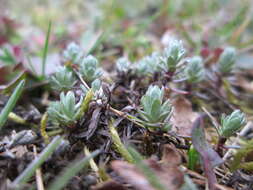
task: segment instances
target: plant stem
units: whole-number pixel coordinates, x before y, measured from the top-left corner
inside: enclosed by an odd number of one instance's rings
[[[223,147],[227,139],[227,138],[220,136],[218,140],[218,142],[216,147],[216,151],[221,157],[223,154]]]

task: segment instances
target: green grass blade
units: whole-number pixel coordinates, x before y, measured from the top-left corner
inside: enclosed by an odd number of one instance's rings
[[[33,74],[36,76],[39,75],[36,71],[36,69],[34,67],[30,57],[27,53],[26,55],[27,61]]]
[[[0,55],[0,59],[4,64],[9,66],[18,64],[15,58],[10,51],[6,48],[4,48],[3,51],[3,55]]]
[[[107,31],[103,31],[100,35],[97,40],[94,44],[89,50],[87,53],[87,55],[92,54],[97,47],[105,40],[109,32]]]
[[[5,123],[7,119],[9,114],[12,110],[16,104],[16,103],[20,96],[22,92],[22,90],[25,84],[25,80],[22,80],[15,89],[13,93],[5,106],[1,112],[0,117],[0,131],[1,129]]]
[[[74,175],[75,175],[85,167],[89,164],[89,160],[93,158],[99,154],[100,152],[100,150],[96,150],[89,155],[78,161],[74,163],[70,163],[63,171],[54,181],[49,187],[48,190],[59,190],[63,188]]]
[[[199,162],[199,154],[195,148],[193,146],[192,144],[188,152],[188,168],[192,170],[195,170]]]
[[[50,20],[47,33],[46,40],[44,46],[43,52],[42,65],[42,77],[46,76],[45,75],[46,66],[46,62],[48,50],[49,41],[50,37],[51,29],[51,24],[52,24]]]
[[[16,187],[18,188],[25,184],[29,179],[31,177],[32,177],[36,170],[38,168],[44,163],[47,158],[51,155],[61,142],[61,138],[62,139],[60,136],[56,136],[48,146],[39,154],[37,158],[33,160],[23,172],[14,180],[13,185],[14,189]]]
[[[128,150],[132,157],[133,157],[135,166],[144,174],[146,178],[153,187],[157,190],[169,190],[167,186],[167,188],[162,184],[161,184],[159,179],[149,166],[143,162],[143,158],[142,157],[134,148],[130,147],[129,146]]]

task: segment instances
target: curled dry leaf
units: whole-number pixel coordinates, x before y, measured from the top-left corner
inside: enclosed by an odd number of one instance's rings
[[[96,130],[98,125],[99,120],[101,113],[101,107],[97,108],[96,108],[93,113],[92,116],[88,129],[87,133],[85,134],[86,136],[87,141],[90,137],[92,137]]]
[[[180,155],[174,147],[170,145],[165,145],[163,153],[162,163],[152,159],[146,160],[144,161],[152,170],[156,176],[160,179],[160,183],[164,185],[166,189],[175,190],[180,190],[180,189],[184,182],[184,176],[183,171],[179,170],[178,166],[181,162],[181,157]],[[149,182],[145,176],[135,165],[127,163],[128,162],[122,161],[113,161],[111,165],[112,165],[113,170],[122,177],[130,184],[135,188],[139,190],[155,190],[155,189]]]
[[[193,112],[191,102],[186,99],[183,97],[177,97],[172,103],[172,104],[174,107],[173,115],[172,116],[171,121],[173,128],[172,126],[172,131],[174,131],[178,136],[183,137],[190,138],[193,125],[193,123],[196,119],[198,117],[198,113],[197,112]]]

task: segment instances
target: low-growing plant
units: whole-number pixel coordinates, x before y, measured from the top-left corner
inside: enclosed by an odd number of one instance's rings
[[[102,74],[102,70],[98,67],[99,65],[98,61],[94,56],[90,55],[86,57],[85,57],[80,64],[80,70],[79,68],[80,74],[81,74],[85,81],[90,82],[94,81],[94,80],[99,78]]]
[[[222,148],[225,143],[227,140],[229,138],[237,132],[242,126],[246,124],[246,118],[244,113],[239,110],[235,110],[235,111],[231,113],[232,114],[226,116],[223,114],[221,118],[221,126],[218,130],[220,136],[217,144],[216,149],[219,154],[222,154]]]
[[[147,91],[145,95],[142,96],[141,101],[141,105],[143,109],[144,110],[139,110],[139,113],[142,118],[146,123],[147,121],[147,125],[161,123],[165,123],[171,115],[172,111],[172,107],[169,99],[167,101],[163,102],[164,92],[163,88],[161,89],[157,86],[150,86]],[[168,126],[168,124],[166,124],[166,129]]]
[[[226,74],[226,73],[230,73],[232,70],[235,64],[236,54],[235,48],[231,47],[226,47],[228,48],[225,48],[219,59],[218,64],[218,68],[220,72]]]
[[[64,51],[63,54],[64,61],[67,63],[71,63],[76,64],[80,63],[81,59],[81,58],[83,55],[82,51],[79,45],[78,46],[75,42],[71,42]]]
[[[62,125],[69,126],[75,123],[79,112],[78,112],[82,102],[82,98],[78,103],[76,103],[76,99],[74,93],[71,91],[70,91],[66,93],[66,95],[62,92],[60,95],[60,101],[51,102],[47,110],[49,116],[49,120],[50,118],[52,122]]]
[[[225,116],[226,115],[222,115],[221,122],[221,128],[219,130],[220,135],[223,137],[228,138],[232,136],[236,132],[244,125],[245,125],[246,121],[245,114],[239,110],[236,110],[231,113],[232,114]]]
[[[59,67],[56,73],[50,77],[50,83],[52,88],[59,91],[63,91],[70,90],[74,86],[77,81],[72,71],[66,67],[65,66],[63,67]]]
[[[161,64],[160,62],[160,67],[161,67],[163,71],[168,72],[175,72],[176,69],[179,63],[182,59],[186,52],[183,46],[182,41],[177,40],[175,39],[171,39],[170,43],[169,43],[168,47],[166,47],[162,53],[161,57],[160,58]]]
[[[95,93],[97,91],[100,90],[102,83],[100,79],[97,79],[93,81],[91,85],[92,88]]]
[[[136,63],[136,67],[135,67],[137,75],[143,76],[152,75],[156,72],[159,71],[160,71],[159,64],[159,54],[156,52],[155,52],[148,56],[146,56]]]
[[[118,72],[122,73],[126,73],[130,70],[131,64],[129,60],[125,57],[123,57],[119,58],[116,62],[116,67]]]
[[[205,75],[205,73],[202,58],[201,58],[197,56],[192,58],[191,58],[185,69],[185,74],[189,83],[197,83],[203,80]]]

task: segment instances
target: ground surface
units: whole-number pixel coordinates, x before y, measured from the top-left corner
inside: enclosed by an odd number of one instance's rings
[[[253,6],[251,1],[225,1],[185,0],[171,1],[167,0],[153,1],[119,1],[115,0],[86,2],[80,1],[28,1],[24,0],[19,2],[11,1],[0,1],[0,78],[1,86],[0,106],[2,110],[16,87],[21,81],[25,80],[23,92],[4,125],[0,127],[0,189],[22,188],[27,189],[134,189],[143,190],[163,189],[178,190],[195,189],[246,190],[253,189],[252,178],[253,125],[251,121],[253,112],[253,58],[252,54],[253,50]],[[145,106],[141,100],[151,86],[156,86],[163,90],[163,96],[156,105],[167,100],[171,109],[166,119],[157,119],[155,111],[143,118],[140,110],[145,111]],[[73,105],[82,102],[82,113],[75,119],[76,109],[69,117],[71,122],[55,122],[49,110],[50,102],[59,101],[61,92],[72,91],[76,99],[60,114],[69,113]],[[166,47],[171,47],[172,39],[180,39],[185,53],[175,68],[168,68],[161,63],[164,56],[167,64]],[[102,83],[97,89],[83,73],[89,68],[82,69],[81,62],[91,54],[98,60],[98,70],[104,73],[98,77]],[[70,70],[75,80],[69,89],[57,89],[51,81],[58,67],[63,65]],[[227,128],[235,125],[238,129],[228,129],[232,134],[225,137],[218,128],[225,126],[221,121],[222,115],[228,115],[239,109],[245,118],[243,122],[239,115]],[[225,64],[234,56],[232,69],[224,73],[220,68],[222,56],[229,47],[234,47],[236,54],[229,54]],[[191,75],[187,74],[187,66],[195,55],[201,58],[201,73],[195,67]],[[80,60],[75,61],[67,49],[70,42],[74,42],[79,46]],[[117,66],[117,60],[122,57],[127,58],[130,65]],[[62,181],[62,188],[52,183],[58,179]],[[88,94],[91,87],[93,94],[90,100]],[[156,91],[148,101],[156,97]],[[68,76],[63,83],[69,80]],[[46,111],[49,115],[46,120]]]

